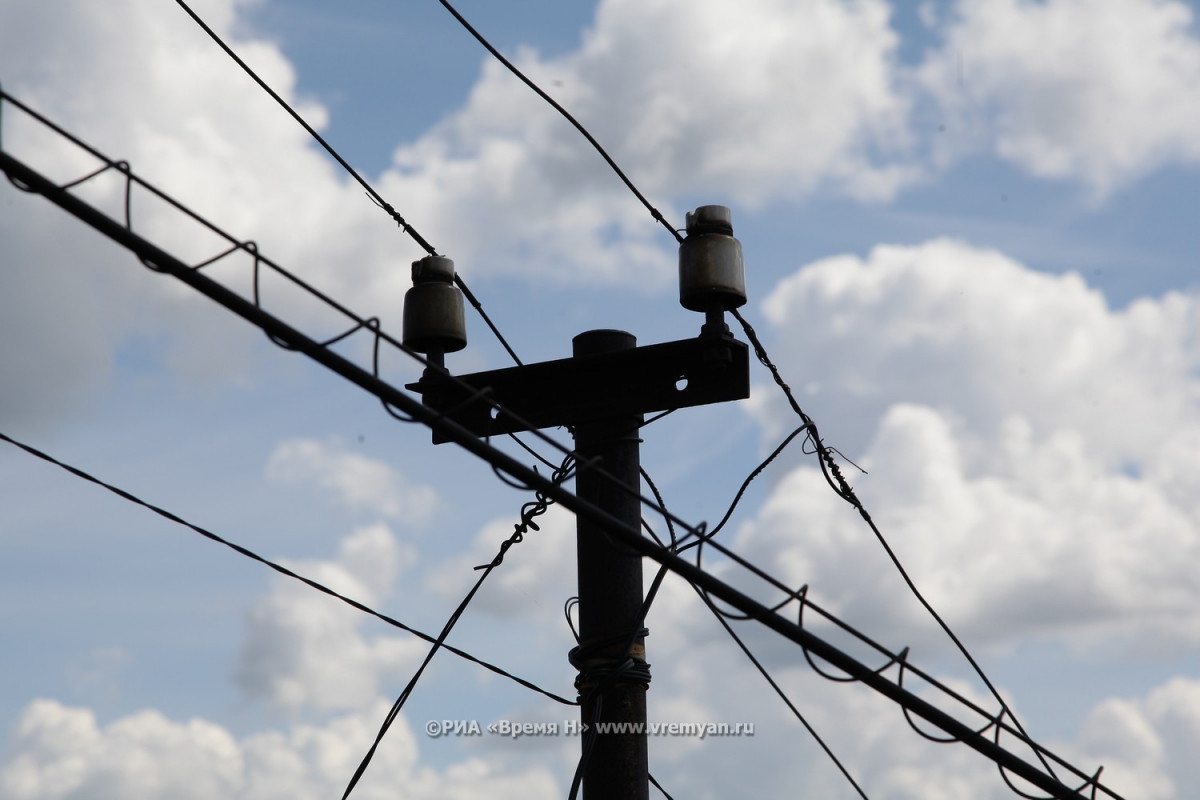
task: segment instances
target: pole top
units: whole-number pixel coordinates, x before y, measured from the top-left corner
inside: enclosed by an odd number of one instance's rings
[[[612,329],[598,329],[581,333],[574,337],[572,341],[574,356],[582,356],[595,355],[636,348],[636,336],[629,332]]]

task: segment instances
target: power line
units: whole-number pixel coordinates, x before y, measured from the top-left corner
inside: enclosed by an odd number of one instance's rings
[[[667,229],[679,243],[683,241],[682,235],[665,218],[660,211],[651,204],[598,141],[574,116],[529,78],[501,53],[480,33],[446,0],[439,1],[468,32],[495,58],[527,86],[562,115],[595,149],[610,167],[651,214],[653,218]]]
[[[718,609],[704,590],[693,583],[688,583],[705,605],[793,714],[861,797],[868,800],[867,796],[847,768],[796,706],[728,622],[727,616]],[[717,534],[731,516],[748,486],[781,452],[805,428],[801,427],[788,436],[744,481],[720,523],[709,533],[704,534],[691,544],[681,548],[672,523],[667,521],[671,544],[668,549],[677,554],[682,549],[702,544]],[[660,505],[666,506],[662,495],[647,473],[643,470],[642,474]],[[652,588],[656,591],[666,572],[666,567],[661,567],[656,574]],[[649,609],[649,598],[642,615],[644,621]],[[643,525],[650,531],[649,525]]]
[[[437,255],[436,249],[381,196],[303,117],[262,79],[209,25],[183,0],[175,1],[222,50],[299,124],[366,192],[372,201],[383,210],[423,249],[430,255]],[[520,366],[521,361],[461,276],[456,272],[454,281],[466,298],[513,360]]]
[[[668,567],[710,594],[800,646],[811,663],[813,654],[897,703],[909,714],[917,715],[994,761],[1002,768],[1061,798],[1082,798],[1081,789],[1073,789],[999,745],[1001,731],[1038,751],[1041,760],[1047,756],[1082,779],[1082,787],[1114,797],[1118,796],[1098,782],[1098,773],[1090,778],[1003,721],[1006,714],[990,714],[907,663],[907,650],[892,653],[805,599],[804,592],[788,588],[757,567],[716,542],[709,544],[787,595],[783,603],[772,609],[642,536],[636,526],[624,524],[607,511],[585,501],[478,437],[462,426],[387,383],[244,298],[131,231],[0,150],[0,167],[19,188],[40,194],[137,254],[146,264],[181,281],[263,330],[270,338],[288,348],[302,353],[435,431],[444,441],[451,441],[549,497],[606,531],[617,542]],[[802,609],[809,608],[889,657],[884,668],[872,669],[804,628],[802,617],[794,623],[775,612],[794,599]],[[987,721],[978,731],[903,687],[904,674],[916,675],[950,699]],[[677,520],[665,509],[618,483],[648,507]],[[883,676],[883,670],[894,664],[900,668],[899,683]],[[699,535],[700,529],[680,522],[691,535]],[[129,176],[128,165],[108,164]],[[601,468],[585,465],[610,479]]]
[[[478,454],[474,447],[490,445],[443,414],[433,410],[380,379],[379,351],[383,342],[428,368],[429,360],[382,330],[378,318],[363,317],[316,289],[260,252],[255,242],[239,240],[135,174],[127,162],[113,160],[0,89],[0,104],[7,102],[97,159],[103,166],[62,185],[56,184],[0,149],[0,167],[18,190],[42,195],[132,252],[147,269],[173,276],[262,330],[271,341],[289,352],[301,352],[376,396],[391,416],[406,422],[424,422],[441,434]],[[133,230],[131,195],[135,186],[150,193],[229,244],[222,252],[196,264],[186,265]],[[287,281],[347,319],[349,327],[339,333],[317,340],[286,324],[263,308],[259,284],[264,269]],[[123,221],[119,222],[67,191],[110,170],[118,172],[125,181]],[[205,274],[204,269],[238,252],[252,258],[252,298],[248,300]],[[331,351],[328,346],[364,329],[373,337],[373,351],[370,371]],[[589,462],[584,466],[610,482],[618,491],[632,495],[654,512],[671,518],[692,535],[698,534],[691,526],[630,487],[616,481],[603,467]],[[443,379],[456,383],[470,403],[482,403],[498,414],[502,410],[486,391],[473,388],[449,373]],[[502,409],[507,416],[529,429],[529,434],[565,456],[573,451],[522,419],[510,409]]]
[[[741,325],[759,360],[769,371],[793,410],[808,430],[826,481],[835,492],[858,511],[915,597],[949,638],[963,656],[1000,706],[1003,714],[1008,716],[1022,735],[1028,737],[1025,728],[966,646],[921,592],[884,536],[843,475],[830,450],[823,442],[813,421],[801,408],[791,390],[770,358],[753,328],[736,308],[730,311]],[[1042,766],[1053,776],[1055,771],[1038,751]]]
[[[821,440],[811,419],[803,412],[750,325],[735,307],[731,312],[742,326],[751,342],[760,361],[769,368],[775,381],[784,393],[793,409],[802,420],[816,449],[821,467],[827,481],[836,492],[859,511],[914,595],[960,651],[996,700],[1024,733],[1024,729],[1000,694],[971,653],[918,589],[895,553],[845,480],[828,447]],[[487,51],[539,96],[565,117],[599,153],[635,196],[668,231],[681,243],[684,238],[650,203],[596,139],[576,118],[507,59],[489,42],[446,0],[439,1]],[[1053,771],[1043,762],[1047,769]]]
[[[130,502],[145,508],[172,522],[187,528],[214,542],[226,547],[283,575],[298,581],[347,605],[428,642],[437,643],[436,638],[311,579],[293,571],[207,529],[193,523],[159,506],[144,500],[77,467],[55,458],[40,450],[0,432],[0,439],[13,445],[29,454],[58,467],[77,477],[101,487]],[[578,705],[574,703],[460,649],[444,644],[440,645],[459,657],[472,662],[564,705]]]
[[[867,800],[867,795],[846,767],[803,714],[795,705],[765,667],[733,629],[725,614],[718,609],[708,595],[696,585],[691,585],[706,606],[754,666],[801,724],[851,785],[859,796]]]
[[[439,648],[443,647],[446,638],[462,616],[469,604],[490,574],[501,564],[509,548],[523,541],[524,535],[528,530],[539,530],[532,518],[545,512],[551,501],[539,491],[536,501],[522,507],[521,520],[515,527],[514,533],[502,543],[492,562],[475,569],[482,571],[475,583],[452,613],[420,665],[387,714],[372,744],[360,763],[345,789],[342,800],[348,798],[366,770],[383,739],[415,688],[417,683]],[[550,479],[559,486],[571,476],[574,456],[568,455]]]

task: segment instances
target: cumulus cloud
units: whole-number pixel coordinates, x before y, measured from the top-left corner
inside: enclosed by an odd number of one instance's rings
[[[1175,293],[1115,312],[1075,275],[1055,277],[1035,273],[996,253],[941,239],[915,247],[879,247],[864,260],[847,256],[817,262],[785,280],[766,302],[766,312],[781,342],[784,373],[821,375],[800,394],[828,441],[860,460],[871,474],[857,478],[862,498],[932,601],[977,640],[1016,640],[1051,632],[1081,641],[1143,635],[1195,647],[1197,597],[1192,576],[1200,566],[1200,509],[1195,478],[1183,478],[1179,459],[1197,463],[1168,445],[1178,439],[1193,441],[1200,426],[1196,298]],[[852,619],[883,620],[915,636],[919,610],[888,599],[901,587],[861,521],[828,488],[814,466],[801,466],[783,476],[758,518],[739,532],[738,544],[761,563],[778,563],[791,580],[813,583]],[[757,412],[776,435],[794,422],[773,392]]]
[[[883,0],[741,3],[735,16],[716,2],[605,0],[576,50],[550,59],[524,48],[513,59],[582,119],[671,220],[679,223],[682,198],[699,195],[753,205],[800,199],[820,190],[882,201],[931,173],[912,125],[912,107],[932,99],[964,133],[941,156],[946,163],[983,146],[1041,176],[1078,179],[1099,196],[1167,163],[1195,163],[1200,50],[1186,6],[1163,0],[1114,0],[1094,6],[1066,0],[1040,4],[963,2],[943,27],[944,41],[913,74],[898,61],[899,38]],[[390,328],[408,282],[406,262],[422,254],[361,193],[266,96],[175,7],[120,0],[103,6],[72,0],[55,8],[15,3],[0,5],[0,28],[21,32],[0,55],[6,87],[189,204],[363,314],[381,314]],[[573,129],[501,67],[487,59],[465,104],[412,142],[398,143],[392,167],[377,177],[380,190],[468,275],[503,274],[663,289],[675,264],[669,240]],[[16,197],[1,223],[14,258],[13,289],[4,297],[5,342],[38,342],[36,350],[0,345],[4,367],[30,390],[5,398],[13,413],[40,418],[66,412],[108,371],[119,346],[141,332],[158,343],[172,369],[207,379],[241,365],[227,337],[184,312],[191,290],[141,274],[122,254],[59,222],[48,235],[46,218],[62,214],[34,199]],[[298,91],[295,71],[278,46],[239,27],[242,5],[234,0],[210,0],[196,6],[217,32],[318,128],[327,111]],[[190,262],[213,256],[222,245],[161,205],[142,195],[135,199],[135,225]],[[5,146],[64,180],[79,175],[86,161],[7,113]],[[265,282],[264,305],[318,335],[333,335],[344,327],[276,282]],[[233,260],[209,269],[248,294],[250,262]],[[110,177],[84,193],[119,214],[122,186]],[[78,274],[77,264],[97,261],[104,278]],[[39,261],[73,262],[70,269],[43,271]],[[51,307],[66,327],[44,324]]]
[[[489,576],[478,605],[479,612],[506,618],[519,618],[539,606],[560,607],[563,601],[575,593],[575,517],[558,507],[553,507],[545,515],[535,519],[540,530],[525,532],[523,541],[510,547],[501,566]],[[460,598],[479,577],[473,566],[491,563],[503,543],[513,534],[515,522],[498,520],[483,526],[467,554],[450,560],[430,572],[426,583],[434,593],[447,598]]]
[[[1191,7],[1175,0],[1051,0],[1042,3],[1025,0],[962,0],[943,30],[944,46],[931,54],[919,72],[921,83],[930,91],[948,118],[943,159],[982,147],[1040,177],[1078,180],[1097,200],[1167,163],[1200,164],[1200,142],[1195,135],[1200,123],[1200,44]]]
[[[241,238],[256,238],[267,254],[312,278],[311,264],[338,264],[328,275],[345,277],[347,283],[326,288],[353,287],[367,293],[394,277],[396,298],[406,275],[371,256],[372,241],[381,253],[383,234],[373,239],[359,228],[373,213],[360,207],[359,196],[315,152],[303,134],[173,5],[146,6],[124,0],[99,6],[81,1],[54,6],[0,3],[0,29],[10,32],[0,57],[5,89],[113,158],[128,160],[139,174]],[[131,256],[42,199],[6,190],[0,232],[4,234],[8,292],[1,299],[5,332],[0,364],[22,390],[5,394],[6,415],[42,422],[87,405],[88,391],[108,374],[120,349],[134,341],[159,365],[191,378],[226,378],[245,366],[245,345],[230,325],[213,329],[195,309],[195,295],[174,281],[149,275]],[[4,149],[57,182],[77,179],[100,164],[9,105],[4,114]],[[228,0],[197,3],[198,9],[279,91],[319,126],[325,112],[295,95],[295,73],[276,46],[233,33],[239,3]],[[133,228],[193,264],[214,255],[227,245],[142,191],[133,195]],[[76,189],[79,194],[117,219],[123,218],[124,182],[111,172]],[[282,287],[264,279],[264,305],[301,323],[324,320],[317,310],[281,293]],[[249,261],[209,269],[249,294]],[[339,242],[355,243],[355,253],[337,253]]]
[[[694,193],[731,195],[747,203],[806,196],[820,185],[867,199],[889,198],[916,173],[894,157],[908,146],[905,124],[908,106],[892,72],[898,39],[889,25],[888,5],[873,0],[852,4],[817,0],[795,3],[761,0],[740,4],[735,15],[720,3],[667,0],[648,4],[610,0],[601,4],[579,50],[549,61],[528,50],[515,55],[515,62],[580,118],[655,203]],[[636,273],[639,284],[663,285],[674,263],[662,246],[662,233],[579,135],[502,67],[488,61],[466,105],[415,143],[399,148],[385,184],[398,195],[426,198],[438,237],[492,268],[531,270],[563,280],[621,280]],[[662,210],[678,222],[678,210],[663,205]]]
[[[272,453],[267,464],[267,479],[282,484],[315,485],[333,496],[335,500],[354,511],[377,515],[409,525],[419,525],[429,519],[439,503],[436,491],[431,487],[414,484],[386,463],[352,452],[339,440],[294,439],[279,444]]]
[[[366,636],[360,629],[366,617],[360,612],[293,580],[278,579],[270,593],[255,603],[248,615],[244,644],[234,674],[236,682],[251,696],[261,697],[292,714],[312,709],[320,712],[360,708],[377,696],[381,680],[398,673],[416,661],[427,645],[406,634]],[[390,593],[397,576],[413,562],[414,551],[399,544],[386,526],[376,525],[359,530],[342,542],[336,560],[289,563],[290,568],[363,603],[373,606]]]
[[[222,727],[199,718],[177,723],[152,710],[135,713],[101,726],[91,712],[46,699],[31,702],[17,722],[0,775],[0,793],[13,800],[88,800],[113,797],[138,798],[237,798],[241,800],[272,800],[285,797],[306,800],[339,795],[371,742],[388,705],[381,700],[322,726],[297,725],[285,731],[254,734],[240,740]],[[414,798],[465,798],[475,796],[484,784],[490,796],[506,798],[551,798],[561,793],[544,767],[508,772],[473,758],[439,771],[419,764],[417,739],[402,715],[396,721],[353,796],[367,798],[394,797],[397,791]]]
[[[1123,310],[1114,310],[1076,274],[1053,276],[1032,271],[1000,253],[951,240],[934,240],[918,246],[878,246],[865,259],[847,254],[817,261],[782,281],[763,305],[794,383],[831,442],[851,453],[862,452],[889,406],[897,402],[916,403],[945,411],[967,430],[992,440],[1014,414],[1028,420],[1037,439],[1059,431],[1073,431],[1086,438],[1089,450],[1106,465],[1150,466],[1158,449],[1197,425],[1195,368],[1200,364],[1200,304],[1193,296],[1172,292],[1158,299],[1142,298]],[[779,396],[765,391],[762,418],[778,436],[792,423]]]

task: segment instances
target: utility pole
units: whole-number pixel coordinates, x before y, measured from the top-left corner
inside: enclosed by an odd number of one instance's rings
[[[413,287],[405,297],[404,345],[429,355],[429,365],[420,381],[408,387],[421,393],[424,403],[481,437],[558,426],[569,426],[575,437],[576,495],[635,530],[641,525],[640,428],[645,414],[749,397],[748,346],[734,339],[724,321],[724,312],[746,303],[741,245],[733,236],[729,208],[705,205],[687,216],[687,235],[679,250],[680,304],[706,316],[697,338],[639,347],[633,334],[614,330],[593,330],[574,337],[572,358],[451,377],[444,365],[444,354],[466,347],[462,297],[454,286],[453,262],[442,256],[429,256],[413,264]],[[647,690],[651,679],[644,646],[642,561],[638,552],[617,543],[594,523],[577,516],[579,644],[570,654],[581,702],[582,786],[585,800],[644,800],[648,799]],[[597,730],[597,723],[618,726],[618,731]],[[435,430],[434,443],[444,441]]]
[[[643,582],[641,556],[615,542],[593,523],[577,516],[577,544],[579,647],[573,652],[572,663],[581,671],[575,685],[580,694],[584,766],[582,784],[584,798],[648,798],[648,744],[644,729],[647,718],[646,696],[648,676],[642,627]],[[577,462],[576,493],[581,499],[600,507],[633,529],[640,527],[640,430],[643,414],[624,413],[578,424],[574,431]],[[580,357],[634,350],[636,337],[623,331],[597,330],[581,334],[573,339],[573,355]],[[600,732],[596,724],[638,727]],[[621,671],[640,664],[643,675]],[[592,465],[603,469],[605,475],[588,467]]]

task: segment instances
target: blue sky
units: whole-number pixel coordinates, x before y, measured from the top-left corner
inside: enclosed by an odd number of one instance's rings
[[[697,204],[728,204],[747,257],[748,315],[828,442],[865,467],[854,486],[918,583],[976,654],[1034,735],[1129,798],[1184,798],[1200,775],[1191,756],[1200,745],[1200,370],[1199,202],[1200,38],[1194,1],[744,2],[590,3],[460,4],[460,11],[587,124],[674,225]],[[42,199],[1,189],[0,429],[254,550],[292,565],[424,630],[436,630],[509,531],[525,498],[467,454],[389,418],[371,399],[133,259]],[[9,446],[0,450],[0,630],[5,656],[0,794],[13,798],[324,797],[338,794],[424,647]],[[615,326],[648,343],[692,336],[702,321],[676,304],[674,243],[567,124],[492,61],[438,3],[197,2],[194,7],[455,264],[525,361],[564,357],[576,332]],[[409,263],[422,254],[173,4],[0,1],[0,85],[356,310],[398,332]],[[654,720],[756,722],[753,740],[654,740],[650,768],[674,797],[856,796],[683,584],[668,580],[648,622]],[[912,598],[868,531],[798,450],[782,457],[747,494],[725,542],[860,628],[976,698],[982,689]],[[355,797],[565,797],[579,741],[425,737],[426,719],[560,720],[574,713],[443,654],[437,657]],[[819,680],[794,650],[762,633],[752,643],[872,798],[1008,797],[994,769],[967,748],[927,745],[873,694]],[[572,691],[562,604],[573,592],[573,518],[554,511],[491,578],[450,641],[563,695]],[[794,425],[782,398],[757,370],[750,401],[679,412],[647,428],[642,460],[680,517],[715,522],[745,475]],[[4,149],[65,180],[85,164],[5,107]],[[174,250],[199,258],[212,245],[176,216],[139,200],[136,222]],[[505,353],[472,316],[469,348],[447,360],[456,373],[505,366]],[[300,299],[268,285],[266,306],[316,334],[329,322]],[[116,208],[117,184],[85,189],[97,204]],[[395,384],[414,379],[416,367],[397,361],[383,367]],[[232,264],[219,274],[244,288]]]

